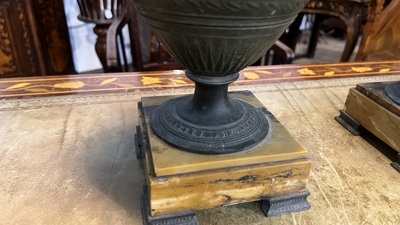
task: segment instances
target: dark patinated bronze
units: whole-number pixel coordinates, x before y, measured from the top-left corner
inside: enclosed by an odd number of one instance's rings
[[[400,105],[400,82],[394,82],[387,84],[385,87],[385,92],[387,95],[395,104]]]
[[[290,213],[298,212],[310,209],[311,207],[310,203],[307,201],[307,197],[311,194],[310,193],[307,189],[305,192],[290,195],[275,197],[268,197],[262,200],[261,205],[261,207],[266,216],[269,217],[280,216],[285,214]]]
[[[154,132],[164,141],[180,149],[201,154],[223,154],[236,152],[248,149],[265,139],[269,129],[268,120],[262,111],[251,106],[245,102],[230,98],[228,92],[228,85],[239,77],[238,72],[253,63],[265,53],[296,17],[298,12],[303,8],[307,0],[291,0],[287,1],[275,0],[136,0],[137,10],[143,15],[150,26],[154,34],[162,43],[174,58],[187,68],[186,76],[196,83],[194,94],[169,101],[158,107],[152,115],[151,126]]]

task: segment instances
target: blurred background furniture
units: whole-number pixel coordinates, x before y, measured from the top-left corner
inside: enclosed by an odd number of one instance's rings
[[[258,61],[253,64],[253,66],[276,65],[285,64],[291,64],[295,57],[295,55],[294,51],[282,42],[278,40],[277,40],[266,53],[265,55],[261,57]]]
[[[142,18],[138,16],[133,4],[134,0],[112,0],[108,1],[98,0],[78,0],[80,11],[79,19],[85,22],[96,24],[94,31],[98,36],[97,41],[95,46],[97,54],[101,62],[105,72],[119,72],[132,70],[136,71],[163,70],[181,69],[184,67],[172,59],[172,58],[152,34]],[[129,36],[130,47],[126,49],[124,36]],[[129,66],[129,59],[130,55],[132,59],[133,70]],[[124,30],[125,26],[127,29],[125,34]]]
[[[356,61],[370,61],[393,60],[400,60],[400,1],[396,0],[395,1],[375,0],[372,3],[369,15],[363,31],[363,35],[358,52],[356,56]]]
[[[148,26],[141,16],[138,15],[134,7],[133,0],[112,0],[108,1],[98,0],[78,0],[80,11],[79,20],[90,23],[96,24],[94,31],[97,35],[97,41],[95,45],[96,52],[101,62],[105,72],[142,71],[184,69],[183,65],[176,62],[169,54],[162,45],[151,33]],[[291,63],[294,58],[294,54],[292,50],[281,42],[277,42],[267,53],[264,57],[257,61],[254,65],[283,64]],[[129,41],[129,47],[125,45],[124,37],[128,37]],[[129,65],[132,64],[133,68]]]
[[[294,50],[299,37],[299,28],[305,14],[314,14],[312,28],[306,56],[310,58],[314,57],[315,50],[317,45],[320,34],[321,24],[329,18],[334,17],[339,19],[345,24],[346,36],[345,46],[340,59],[341,62],[349,61],[352,53],[357,43],[358,37],[360,33],[361,24],[366,20],[370,3],[371,5],[371,0],[310,0],[291,26],[289,27],[288,32],[284,38],[284,43]]]
[[[74,73],[74,69],[71,48],[65,16],[63,1],[17,0],[0,0],[0,77],[12,77],[42,75],[65,74],[69,74]]]

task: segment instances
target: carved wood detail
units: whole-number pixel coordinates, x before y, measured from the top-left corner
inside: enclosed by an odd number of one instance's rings
[[[10,6],[10,2],[0,2],[0,75],[2,75],[8,73],[15,72],[17,69],[14,52],[15,52],[14,47],[11,40],[13,39],[12,34],[10,31],[11,28],[9,22],[10,21],[5,18],[8,18],[8,14],[7,10]]]
[[[41,38],[41,43],[46,50],[43,53],[43,57],[49,62],[46,66],[46,70],[50,71],[54,71],[56,73],[60,73],[67,69],[68,65],[72,59],[68,53],[70,46],[68,32],[62,32],[68,29],[65,22],[65,17],[64,13],[59,13],[64,11],[63,4],[60,4],[55,1],[37,1],[34,5],[34,10],[37,14],[37,23],[41,30],[39,35],[43,35],[43,38]]]
[[[63,5],[63,1],[24,0],[0,0],[0,77],[14,77],[57,74],[69,74],[74,73],[71,50],[69,39],[68,30],[66,23]]]
[[[30,69],[31,73],[35,73],[36,71],[36,66],[34,61],[32,49],[32,45],[31,41],[29,37],[30,32],[27,23],[26,18],[26,14],[22,7],[23,7],[21,2],[20,0],[16,1],[18,2],[17,5],[18,17],[20,21],[22,30],[23,44],[24,48],[26,48],[26,53],[28,60],[29,58]]]
[[[323,15],[334,16],[342,20],[346,25],[346,41],[344,49],[340,60],[341,62],[348,61],[356,45],[360,29],[362,22],[366,21],[368,12],[370,6],[371,0],[310,0],[302,11],[302,12],[307,13],[313,13]],[[313,56],[315,49],[316,44],[316,40],[310,44],[308,52],[308,56]],[[314,24],[317,28],[313,29],[313,33],[314,37],[318,34],[319,30],[319,26],[321,22],[321,18]]]

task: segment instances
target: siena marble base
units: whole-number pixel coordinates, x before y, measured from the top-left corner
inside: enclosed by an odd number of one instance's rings
[[[136,136],[140,141],[138,154],[143,156],[150,212],[151,218],[207,209],[223,205],[228,205],[296,195],[307,191],[306,186],[310,174],[311,164],[306,157],[307,151],[257,99],[251,92],[232,92],[229,96],[245,101],[264,112],[269,121],[270,133],[261,143],[251,149],[239,153],[220,155],[202,155],[179,150],[165,143],[154,134],[149,124],[151,112],[158,105],[176,96],[146,97],[139,103],[139,117],[140,127]],[[288,211],[282,210],[282,214],[293,212],[289,203]],[[309,209],[300,207],[298,211]]]
[[[369,83],[359,84],[354,88],[350,89],[346,100],[344,109],[340,111],[340,115],[335,119],[353,134],[358,135],[361,128],[364,128],[373,134],[388,145],[398,152],[400,152],[400,106],[392,102],[385,94],[384,88],[387,83],[376,82],[374,83]]]

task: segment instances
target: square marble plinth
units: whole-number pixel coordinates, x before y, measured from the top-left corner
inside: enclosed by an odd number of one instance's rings
[[[270,131],[265,140],[251,149],[238,153],[222,155],[204,155],[187,152],[177,149],[164,142],[153,133],[150,124],[150,117],[153,110],[159,105],[168,100],[179,96],[144,97],[139,104],[139,112],[141,148],[144,156],[151,216],[156,216],[210,208],[222,205],[227,205],[260,200],[271,197],[288,195],[305,192],[311,164],[306,157],[307,151],[258,100],[251,92],[243,91],[239,92],[231,92],[230,97],[244,101],[251,105],[264,111],[270,125]]]
[[[367,130],[398,152],[399,161],[391,164],[396,170],[400,172],[400,106],[393,102],[385,93],[385,87],[389,82],[375,82],[373,83],[367,83],[359,84],[354,88],[350,89],[346,100],[344,109],[340,111],[340,115],[334,118],[354,135],[359,135],[359,131],[362,127]]]
[[[354,88],[350,89],[347,97],[343,111],[345,113],[361,126],[365,128],[398,152],[400,152],[400,106],[397,105],[390,100],[385,93],[384,88],[387,83],[376,82],[374,83],[367,83],[359,84]],[[352,133],[357,134],[357,127],[354,127],[355,132]]]

